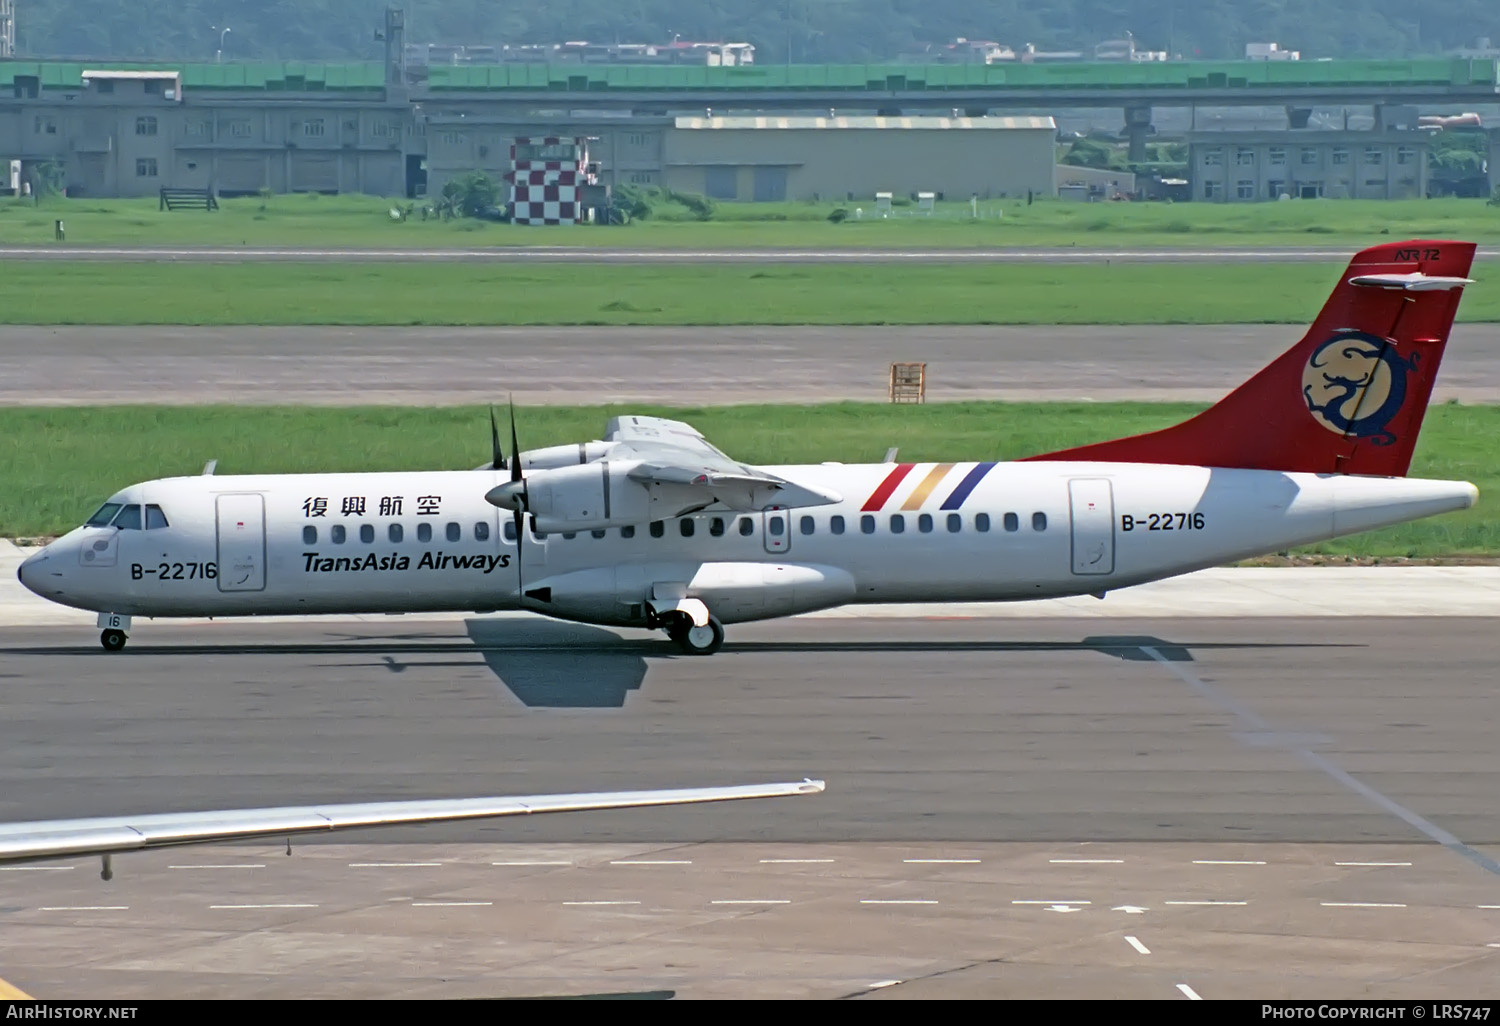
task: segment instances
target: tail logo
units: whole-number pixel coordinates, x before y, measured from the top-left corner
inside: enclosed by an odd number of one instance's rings
[[[1396,353],[1392,344],[1374,335],[1356,331],[1340,331],[1317,347],[1309,359],[1303,374],[1303,392],[1310,415],[1328,430],[1341,435],[1372,439],[1376,445],[1389,445],[1397,440],[1387,427],[1405,404],[1408,375],[1416,368],[1416,354],[1407,360]]]

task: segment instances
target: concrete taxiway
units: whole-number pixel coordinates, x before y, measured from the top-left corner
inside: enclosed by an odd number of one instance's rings
[[[620,992],[662,996],[1187,997],[1369,997],[1483,996],[1500,970],[1499,762],[1492,746],[1493,618],[1366,616],[1179,620],[804,618],[737,627],[719,656],[688,659],[652,636],[530,620],[140,626],[124,654],[104,654],[90,632],[67,627],[0,629],[0,819],[312,802],[825,777],[825,794],[734,805],[598,813],[342,834],[331,843],[257,844],[121,856],[107,885],[85,859],[0,871],[0,961],[10,982],[38,996],[461,996]]]
[[[521,404],[800,402],[886,399],[890,362],[926,361],[929,400],[993,399],[1098,401],[1139,400],[1213,401],[1296,342],[1305,328],[1288,325],[1223,326],[1047,327],[996,326],[643,328],[625,327],[500,328],[182,327],[0,327],[0,405],[149,402],[164,403],[458,404],[490,402],[509,393]],[[1454,331],[1434,394],[1435,401],[1491,402],[1500,396],[1500,325],[1460,324]]]

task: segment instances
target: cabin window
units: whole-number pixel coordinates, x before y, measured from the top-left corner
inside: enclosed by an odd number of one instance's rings
[[[547,532],[541,532],[536,529],[536,524],[535,519],[533,516],[530,526],[534,539],[538,541],[544,541],[548,536]]]
[[[561,537],[565,540],[572,540],[576,538],[577,534],[576,532],[562,532]]]
[[[975,530],[979,532],[988,532],[990,529],[990,516],[986,513],[978,513],[975,517]]]
[[[815,525],[813,517],[809,516],[802,516],[800,519],[800,530],[802,535],[812,535],[815,529]]]
[[[709,527],[709,535],[717,537],[724,536],[726,525],[723,517],[714,517],[710,520]]]
[[[620,528],[620,535],[622,539],[630,539],[634,537],[636,530],[633,525],[627,525]]]
[[[432,534],[431,523],[419,523],[417,530],[417,540],[421,543],[426,543],[431,541]]]
[[[86,521],[86,526],[107,526],[114,518],[121,508],[123,504],[113,503],[104,503],[97,512]]]
[[[346,528],[342,524],[335,524],[330,529],[330,541],[334,544],[343,544],[346,540]]]
[[[785,521],[778,516],[768,519],[767,524],[768,533],[772,536],[776,537],[780,537],[785,531],[786,526]]]
[[[478,541],[487,541],[490,537],[490,526],[488,522],[476,522],[474,526],[474,538]]]
[[[314,545],[317,541],[317,527],[310,525],[306,525],[302,530],[302,540],[304,545]]]
[[[962,516],[957,513],[950,513],[947,518],[947,530],[951,533],[957,533],[961,531],[962,527]]]
[[[1009,512],[1004,515],[1003,520],[1004,531],[1013,532],[1018,531],[1019,527],[1019,518],[1015,512]]]
[[[845,520],[843,516],[839,515],[835,515],[830,518],[829,526],[831,534],[838,535],[842,535],[845,530]]]
[[[139,505],[131,504],[123,507],[118,515],[114,518],[113,524],[116,528],[124,530],[140,530],[142,526],[141,509]]]
[[[739,523],[739,532],[742,536],[749,537],[754,533],[754,523],[751,517],[741,517]]]
[[[369,544],[374,542],[375,534],[374,526],[370,524],[365,524],[360,526],[359,533],[361,543]]]
[[[685,518],[680,521],[680,530],[681,536],[685,538],[692,537],[695,531],[695,522],[691,519]]]
[[[392,523],[388,525],[388,540],[392,543],[402,543],[404,536],[404,527],[399,523]]]
[[[860,528],[862,533],[867,535],[875,533],[875,519],[873,515],[866,514],[861,516],[860,521]]]
[[[905,517],[901,514],[892,514],[890,518],[890,530],[892,534],[897,534],[904,533],[905,525]]]
[[[607,531],[603,529],[595,529],[590,532],[591,537],[595,539],[602,539],[606,537]]]
[[[449,522],[445,528],[445,536],[448,542],[460,542],[462,535],[461,526],[455,522]]]
[[[503,525],[502,532],[504,539],[508,542],[514,542],[516,539],[516,531],[514,521],[507,520]]]
[[[662,538],[664,535],[665,527],[663,521],[652,521],[649,526],[649,533],[652,538]]]
[[[167,519],[160,505],[147,505],[145,509],[147,530],[163,529],[169,526]]]
[[[1035,512],[1032,516],[1032,527],[1034,531],[1045,531],[1047,527],[1047,518],[1045,512]]]
[[[931,533],[933,529],[933,519],[930,514],[924,514],[918,516],[918,530],[922,533]]]

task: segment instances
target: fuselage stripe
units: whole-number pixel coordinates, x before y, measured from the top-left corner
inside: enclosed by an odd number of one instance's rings
[[[880,510],[901,482],[913,468],[916,464],[898,464],[875,490],[862,507],[862,511],[867,512]]]
[[[997,464],[993,462],[979,463],[966,475],[955,489],[940,506],[940,510],[955,510],[960,508],[964,502],[983,478]]]
[[[937,465],[924,477],[901,507],[902,511],[919,510],[937,486],[941,481],[955,465],[951,463]]]

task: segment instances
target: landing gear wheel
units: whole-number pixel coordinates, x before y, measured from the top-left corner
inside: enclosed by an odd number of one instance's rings
[[[723,626],[716,618],[710,617],[707,624],[700,627],[686,621],[674,625],[667,633],[688,655],[709,655],[717,652],[722,645],[725,637]]]
[[[106,629],[101,634],[101,645],[107,652],[118,652],[125,647],[127,636],[124,631],[117,629]]]

